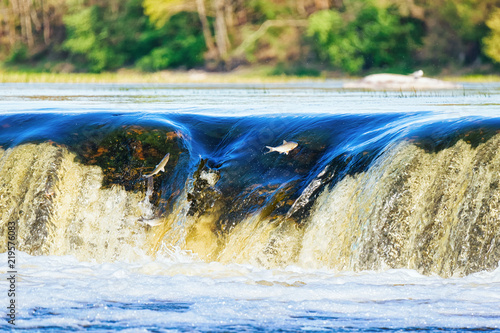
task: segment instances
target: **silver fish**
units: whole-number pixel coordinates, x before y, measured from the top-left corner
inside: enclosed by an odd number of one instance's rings
[[[151,173],[143,176],[144,178],[148,178],[153,176],[160,172],[161,171],[165,172],[165,166],[167,163],[169,159],[170,154],[168,152],[164,157]]]
[[[292,141],[288,142],[284,140],[282,145],[275,147],[265,146],[270,150],[265,154],[272,152],[279,152],[280,154],[283,153],[287,155],[288,155],[289,152],[298,146],[298,143]]]
[[[154,227],[159,225],[163,222],[162,219],[148,219],[142,218],[137,221],[138,222],[143,225],[147,225],[151,227]]]

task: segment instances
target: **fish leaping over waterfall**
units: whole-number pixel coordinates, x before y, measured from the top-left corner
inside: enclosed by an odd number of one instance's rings
[[[294,149],[298,146],[298,143],[296,142],[290,141],[288,142],[284,140],[282,145],[275,147],[265,146],[270,150],[265,154],[272,152],[279,152],[281,155],[282,153],[288,155],[289,152]]]
[[[169,159],[170,154],[168,152],[164,157],[151,173],[143,176],[145,178],[149,178],[155,175],[161,171],[165,172],[165,166],[167,163]]]

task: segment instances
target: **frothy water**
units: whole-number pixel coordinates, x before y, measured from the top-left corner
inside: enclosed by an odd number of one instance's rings
[[[285,269],[268,270],[250,265],[207,263],[192,258],[183,253],[174,252],[170,255],[152,260],[147,256],[134,263],[117,262],[109,263],[81,262],[70,256],[44,256],[32,257],[20,252],[19,310],[17,328],[37,331],[120,330],[135,332],[144,331],[212,331],[221,332],[266,331],[275,332],[316,331],[459,331],[498,330],[500,318],[500,270],[478,273],[462,278],[445,278],[421,275],[412,270],[389,270],[381,272],[337,273],[327,270],[309,270],[292,266]],[[0,261],[7,257],[2,253]],[[1,328],[9,328],[3,322]]]
[[[0,124],[0,225],[2,261],[7,263],[8,224],[16,224],[18,328],[42,331],[268,331],[431,331],[500,330],[500,247],[499,242],[500,102],[498,86],[470,86],[459,92],[383,93],[343,91],[332,83],[262,87],[196,87],[68,86],[50,85],[30,91],[26,85],[4,85]],[[277,146],[285,140],[299,143],[289,154],[267,153],[265,146]],[[168,152],[171,156],[164,173],[144,179]],[[13,328],[7,322],[1,328]]]

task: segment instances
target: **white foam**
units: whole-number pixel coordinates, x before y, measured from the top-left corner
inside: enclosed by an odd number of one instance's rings
[[[226,325],[263,325],[269,329],[288,328],[317,329],[347,325],[360,328],[378,327],[409,328],[414,327],[471,328],[500,328],[500,269],[490,272],[482,272],[462,278],[445,278],[434,276],[424,276],[412,270],[390,270],[382,272],[338,273],[324,269],[319,270],[290,267],[270,270],[247,265],[208,263],[186,258],[186,253],[178,253],[179,262],[173,257],[132,263],[120,262],[108,263],[80,262],[71,256],[30,256],[20,251],[18,255],[18,328],[68,327],[76,329],[84,327],[125,327],[142,330],[148,327],[177,327],[181,329],[219,327]],[[6,280],[1,280],[0,288],[5,290]],[[6,262],[6,253],[0,255],[0,261]]]

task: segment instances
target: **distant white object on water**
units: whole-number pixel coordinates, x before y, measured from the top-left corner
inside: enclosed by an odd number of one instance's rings
[[[423,77],[423,72],[422,70],[418,70],[411,74],[415,79],[422,77]]]
[[[456,89],[461,88],[461,86],[452,82],[443,81],[441,80],[423,77],[423,70],[419,70],[409,75],[389,74],[385,73],[369,75],[358,81],[346,83],[342,86],[345,88],[352,89],[390,90],[423,90],[446,89]]]
[[[167,153],[164,157],[151,173],[149,174],[144,175],[144,178],[148,178],[153,176],[161,171],[165,172],[165,166],[167,163],[169,159],[169,153]]]
[[[289,152],[298,146],[298,143],[291,141],[288,142],[284,140],[282,145],[275,147],[265,146],[270,150],[265,154],[272,152],[279,152],[281,155],[282,153],[288,155]]]

